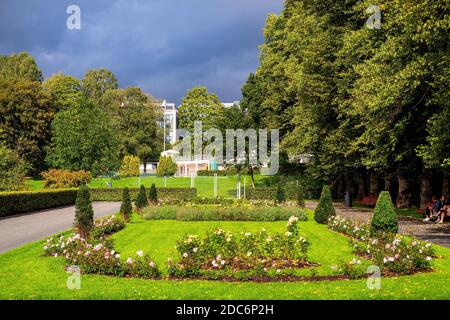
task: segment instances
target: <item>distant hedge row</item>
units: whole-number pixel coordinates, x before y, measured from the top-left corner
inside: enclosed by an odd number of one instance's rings
[[[195,198],[197,194],[196,188],[157,188],[157,195],[159,200],[171,202],[169,201],[189,200]],[[92,201],[122,201],[123,192],[123,188],[111,188],[109,189],[91,189],[91,197]],[[134,187],[133,189],[129,189],[131,198],[134,201],[138,195],[139,189]]]
[[[276,197],[276,187],[260,187],[256,188],[248,188],[246,191],[246,198],[250,200],[274,200]],[[296,185],[288,185],[290,184],[282,186],[284,187],[285,196],[286,200],[297,200],[297,189]],[[308,188],[307,190],[303,189],[303,198],[308,199],[319,199],[320,192],[314,188]]]
[[[75,204],[78,189],[56,189],[52,190],[29,191],[21,192],[4,192],[0,193],[0,217],[4,217],[13,215],[23,213],[71,205]],[[158,199],[169,202],[173,201],[188,200],[195,198],[197,193],[195,188],[157,188],[158,195]],[[123,189],[91,189],[91,201],[122,201]],[[131,198],[134,202],[139,189],[130,189]]]
[[[75,203],[77,193],[77,189],[60,189],[58,190],[48,190],[24,192],[6,192],[0,193],[0,217],[3,217],[21,213],[25,213],[35,211],[64,206],[71,205]]]

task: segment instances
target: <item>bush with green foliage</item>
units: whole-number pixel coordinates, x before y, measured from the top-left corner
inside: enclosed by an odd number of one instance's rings
[[[23,180],[27,170],[27,166],[24,160],[20,157],[13,151],[1,145],[0,146],[0,191],[4,191],[19,190],[23,185]]]
[[[146,190],[144,186],[142,185],[141,184],[139,191],[138,195],[137,195],[135,203],[137,209],[138,207],[139,211],[141,209],[148,205],[148,202]]]
[[[40,173],[44,180],[44,184],[45,188],[77,188],[84,184],[88,184],[92,179],[91,173],[83,170],[75,171],[66,170],[62,169],[50,169],[50,170]]]
[[[190,200],[195,198],[197,194],[196,188],[157,188],[157,195],[158,201],[166,203],[177,203]],[[104,188],[102,189],[91,189],[91,195],[92,201],[122,201],[123,192],[123,188]],[[136,199],[139,192],[139,188],[129,188],[130,195],[132,199]]]
[[[13,215],[47,209],[75,204],[77,196],[77,189],[60,189],[58,190],[23,191],[19,192],[0,192],[0,217],[4,217]]]
[[[174,176],[177,171],[177,167],[175,163],[172,158],[173,157],[169,157],[161,156],[157,167],[157,176],[160,177],[167,177]]]
[[[330,188],[328,185],[324,185],[322,191],[321,197],[320,198],[319,203],[315,209],[314,218],[317,222],[321,224],[325,224],[328,223],[329,218],[335,216],[335,209],[332,202],[332,198]]]
[[[128,188],[124,188],[123,191],[122,203],[120,208],[120,212],[122,217],[125,222],[129,222],[131,217],[132,212],[133,210],[131,201],[129,189]]]
[[[151,186],[149,194],[149,199],[150,203],[155,204],[159,203],[158,202],[158,193],[155,185],[154,182]]]
[[[143,208],[143,217],[147,220],[168,220],[191,221],[281,221],[286,220],[293,215],[297,216],[300,221],[307,221],[308,217],[304,211],[300,211],[294,207],[262,207],[245,204],[225,205],[220,204],[218,205],[205,205],[175,206],[171,205]]]
[[[371,223],[370,231],[372,235],[382,232],[397,233],[398,231],[398,224],[397,217],[394,206],[392,202],[391,197],[388,191],[382,191],[379,196],[374,210],[374,214]]]
[[[300,183],[297,188],[297,205],[300,207],[304,208],[305,206],[304,194],[303,187]]]
[[[79,188],[75,204],[75,219],[74,226],[77,230],[81,238],[85,239],[89,238],[92,229],[94,225],[94,213],[91,202],[89,189],[85,184]]]
[[[119,176],[122,177],[136,177],[140,175],[140,161],[139,157],[130,155],[126,155],[123,159],[121,166],[119,170]]]
[[[275,203],[277,204],[281,204],[285,202],[286,201],[286,197],[284,188],[281,182],[279,183],[278,183],[276,188]]]

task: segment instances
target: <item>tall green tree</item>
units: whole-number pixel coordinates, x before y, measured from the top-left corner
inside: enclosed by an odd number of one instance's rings
[[[23,185],[24,181],[24,177],[26,173],[27,169],[26,163],[13,151],[5,147],[0,144],[0,191],[5,191],[16,190],[20,189]]]
[[[72,170],[83,170],[90,171],[95,176],[109,173],[117,170],[120,163],[119,156],[119,146],[118,133],[115,129],[111,120],[107,113],[104,112],[94,103],[84,98],[76,105],[58,113],[52,124],[52,133],[53,131],[52,143],[48,151],[47,160],[50,165],[58,168]]]
[[[71,76],[65,75],[61,73],[58,73],[53,75],[49,78],[44,81],[42,85],[44,89],[44,91],[50,95],[57,110],[63,110],[73,106],[77,104],[82,96],[81,85],[81,81]]]
[[[22,52],[8,56],[4,56],[0,55],[0,77],[7,79],[9,81],[26,80],[33,81],[42,82],[43,79],[41,70],[38,67],[33,57],[26,52]]]
[[[51,98],[42,88],[40,83],[36,81],[24,80],[11,81],[4,78],[0,78],[0,141],[8,148],[15,151],[17,155],[30,164],[30,174],[36,174],[45,168],[45,148],[49,143],[51,135],[50,125],[54,117],[55,111]]]
[[[89,97],[95,101],[99,101],[102,96],[109,90],[113,90],[118,88],[118,82],[116,77],[113,72],[104,68],[98,69],[92,69],[86,72],[83,79],[82,84],[83,91],[85,95]]]
[[[210,93],[206,87],[195,87],[190,90],[187,93],[178,109],[179,121],[179,127],[192,132],[194,128],[194,121],[202,121],[204,130],[211,128],[221,128],[223,118],[224,108],[219,99],[214,93]]]
[[[120,133],[120,153],[121,157],[131,154],[138,155],[143,164],[146,171],[146,163],[150,160],[157,159],[162,149],[161,140],[162,142],[162,132],[158,129],[156,121],[161,115],[160,105],[155,98],[145,93],[139,87],[131,87],[124,89],[110,90],[106,92],[101,100],[101,104],[107,113],[111,115],[116,127]]]

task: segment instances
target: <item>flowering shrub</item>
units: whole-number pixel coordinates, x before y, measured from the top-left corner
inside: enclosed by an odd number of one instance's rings
[[[431,269],[431,262],[435,254],[430,243],[425,242],[398,235],[394,235],[390,233],[380,233],[375,237],[370,237],[369,225],[358,225],[345,218],[334,217],[329,220],[329,228],[352,237],[351,244],[357,254],[369,258],[384,271],[400,274],[410,274],[417,271]],[[354,267],[355,263],[342,265],[343,273],[351,276],[357,273]]]
[[[294,216],[289,219],[286,232],[281,234],[270,234],[264,229],[256,233],[246,232],[241,233],[239,237],[220,228],[210,231],[203,239],[196,235],[189,235],[177,242],[176,248],[181,257],[178,263],[169,259],[169,275],[174,276],[202,275],[212,278],[217,276],[217,272],[228,275],[233,276],[237,273],[249,271],[255,273],[269,275],[271,271],[289,268],[298,268],[308,265],[307,254],[309,245],[308,241],[299,235],[298,224],[298,218]]]
[[[122,220],[115,217],[109,217],[102,219],[95,222],[93,231],[92,232],[92,236],[95,238],[99,239],[112,234],[121,230],[125,228],[125,224]]]
[[[79,266],[81,272],[88,274],[110,275],[119,277],[123,277],[127,276],[147,279],[159,277],[161,274],[155,262],[146,254],[141,250],[137,251],[137,257],[128,257],[124,263],[119,253],[114,250],[112,242],[103,238],[126,227],[122,220],[115,218],[106,218],[96,222],[92,232],[93,240],[87,240],[82,238],[79,234],[61,235],[57,235],[47,240],[44,246],[44,255],[56,257],[64,257],[70,265],[75,265]]]
[[[80,271],[87,274],[111,275],[119,277],[129,276],[148,279],[160,276],[160,272],[155,262],[141,251],[137,251],[137,257],[133,258],[129,257],[125,262],[121,261],[121,257],[119,253],[114,250],[111,243],[107,241],[99,242],[89,242],[82,238],[78,234],[67,236],[61,235],[48,239],[44,247],[45,255],[57,257],[62,256],[72,265],[76,265],[80,267]]]
[[[328,221],[328,227],[333,230],[344,234],[353,238],[361,241],[365,241],[369,239],[370,233],[368,225],[364,224],[358,224],[348,219],[343,218],[338,216],[333,216]]]

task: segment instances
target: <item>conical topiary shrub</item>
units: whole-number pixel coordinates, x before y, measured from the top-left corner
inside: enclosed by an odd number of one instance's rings
[[[148,201],[145,187],[142,185],[141,184],[139,191],[139,192],[135,201],[136,208],[140,211],[143,208],[148,205]]]
[[[122,218],[125,222],[129,222],[132,212],[132,205],[130,197],[129,189],[128,188],[124,188],[123,193],[123,198],[121,206],[120,211]]]
[[[303,186],[300,184],[299,184],[296,191],[297,205],[300,207],[304,208],[305,206],[304,193]]]
[[[371,222],[370,231],[373,236],[381,232],[398,233],[398,224],[397,217],[394,206],[392,202],[391,197],[388,191],[382,191],[379,196],[374,210],[374,214]]]
[[[157,204],[158,202],[157,190],[155,185],[154,182],[151,186],[149,194],[149,202],[152,204]]]
[[[86,185],[82,185],[79,189],[77,195],[75,206],[75,217],[74,226],[81,238],[88,239],[94,224],[94,214],[91,201],[89,189]]]
[[[286,199],[285,195],[285,191],[281,183],[281,182],[277,184],[275,198],[275,204],[280,204],[284,203]]]
[[[329,187],[328,185],[324,185],[322,191],[318,206],[316,207],[314,215],[314,219],[319,223],[321,224],[325,224],[327,223],[329,218],[333,216],[335,216],[335,209],[332,202],[331,192]]]

